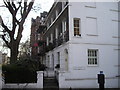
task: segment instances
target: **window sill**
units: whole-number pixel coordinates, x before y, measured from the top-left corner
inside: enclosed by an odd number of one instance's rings
[[[74,37],[78,38],[82,36],[80,35],[75,35]]]
[[[96,6],[90,6],[86,5],[85,7],[90,8],[96,8]]]
[[[98,65],[88,65],[88,67],[98,67]]]
[[[112,36],[112,38],[120,38],[119,36]]]
[[[87,34],[87,36],[97,36],[99,35],[93,34]]]

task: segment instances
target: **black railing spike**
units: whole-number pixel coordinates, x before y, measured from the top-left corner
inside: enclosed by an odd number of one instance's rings
[[[70,90],[72,90],[71,86],[69,89]]]

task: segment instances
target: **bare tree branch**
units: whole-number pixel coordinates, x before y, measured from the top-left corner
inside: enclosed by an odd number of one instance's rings
[[[2,38],[6,44],[9,49],[10,47],[10,43],[5,39],[5,35],[2,35]]]
[[[19,25],[19,22],[16,17],[16,14],[21,5],[20,4],[18,8],[17,9],[14,3],[13,1],[11,6],[10,2],[8,2],[4,0],[3,0],[5,5],[6,5],[7,9],[9,10],[13,17]],[[14,6],[15,10],[13,8]],[[13,5],[13,6],[12,7],[12,5]]]
[[[24,11],[22,12],[26,12],[27,6],[27,2],[24,2]]]
[[[4,0],[3,1],[6,7],[8,7],[8,5],[6,1]]]
[[[23,14],[24,16],[22,18],[21,23],[24,23],[25,21],[25,19],[30,11],[34,3],[34,2],[31,1],[29,4],[27,9],[26,12],[24,10]]]
[[[18,11],[21,6],[21,2],[19,2],[19,5],[17,9],[16,7],[16,11]]]
[[[4,23],[2,19],[1,20],[1,24],[5,31],[6,33],[7,31],[10,35],[11,32],[8,28]]]
[[[12,5],[16,12],[16,8],[17,9],[15,4],[14,3],[13,1],[12,4]]]

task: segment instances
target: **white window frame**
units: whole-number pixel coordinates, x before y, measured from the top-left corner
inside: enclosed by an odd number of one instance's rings
[[[98,66],[98,60],[99,58],[98,57],[99,56],[99,50],[98,49],[89,49],[87,50],[87,56],[89,57],[87,59],[88,66]],[[96,51],[94,52],[94,51]],[[90,53],[90,52],[92,52]],[[96,54],[95,53],[96,52]],[[96,59],[96,60],[95,60]],[[91,62],[90,62],[91,61]],[[96,61],[96,62],[95,61]],[[97,62],[97,63],[96,63]]]

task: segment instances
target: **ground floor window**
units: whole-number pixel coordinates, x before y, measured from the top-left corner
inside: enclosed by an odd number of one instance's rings
[[[97,65],[98,63],[98,49],[88,49],[88,65]]]

